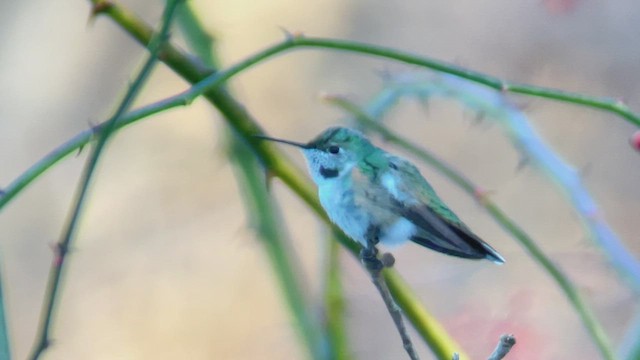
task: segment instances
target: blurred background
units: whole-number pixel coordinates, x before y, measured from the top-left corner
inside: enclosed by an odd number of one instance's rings
[[[118,132],[103,157],[69,261],[53,332],[54,344],[45,359],[299,359],[305,356],[265,253],[248,225],[238,187],[224,152],[223,121],[210,105],[199,99],[189,107],[171,110]],[[640,111],[639,7],[636,1],[555,0],[470,2],[434,1],[219,1],[191,0],[208,30],[215,34],[221,59],[226,66],[284,37],[281,28],[311,35],[369,42],[447,61],[510,80],[623,99]],[[89,19],[89,2],[27,0],[0,2],[0,187],[9,183],[45,154],[77,133],[108,118],[145,52],[108,18]],[[464,221],[508,259],[506,265],[458,260],[410,245],[394,250],[398,269],[430,310],[473,358],[487,357],[501,333],[514,333],[519,341],[509,359],[599,359],[598,353],[577,316],[551,278],[470,198],[430,168],[422,166],[422,172]],[[451,101],[431,101],[427,107],[406,100],[388,118],[399,132],[430,149],[489,192],[491,197],[526,230],[578,286],[618,346],[639,301],[588,238],[567,201],[547,178],[529,166],[518,170],[519,155],[500,129]],[[304,142],[330,125],[341,124],[345,115],[317,99],[322,92],[346,95],[362,104],[383,87],[380,73],[415,70],[392,62],[326,51],[305,50],[285,55],[249,70],[231,81],[232,90],[271,135]],[[627,143],[635,127],[609,114],[544,100],[511,97],[525,108],[532,124],[554,149],[582,173],[586,185],[601,206],[602,215],[639,259],[640,171],[638,154]],[[51,246],[59,237],[87,151],[62,161],[0,213],[0,256],[14,355],[24,359],[32,345],[52,255]],[[356,260],[344,251],[341,260],[347,305],[346,321],[356,359],[403,359],[404,350],[379,296]],[[320,304],[327,232],[302,202],[277,180],[272,184],[290,233],[290,244],[301,266],[300,276],[310,300]],[[160,64],[137,102],[147,104],[186,89],[187,84]],[[159,0],[122,1],[155,25],[165,5]],[[283,148],[302,167],[305,161],[294,149]],[[429,359],[428,349],[420,343],[417,350]]]

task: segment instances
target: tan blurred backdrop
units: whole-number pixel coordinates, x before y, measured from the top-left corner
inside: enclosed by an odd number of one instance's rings
[[[103,158],[69,262],[53,332],[54,344],[45,359],[304,359],[265,253],[248,228],[241,199],[223,150],[221,118],[206,102],[196,101],[191,107],[173,110],[117,133]],[[512,80],[623,99],[639,110],[640,54],[640,6],[633,0],[600,1],[572,0],[498,1],[201,1],[193,1],[207,28],[216,34],[222,60],[226,65],[283,38],[280,27],[312,35],[355,40],[390,46],[456,63]],[[7,184],[46,153],[76,133],[106,119],[145,52],[106,17],[88,23],[89,2],[26,0],[0,2],[0,186]],[[441,195],[470,226],[508,259],[506,266],[457,260],[409,245],[395,251],[398,268],[424,302],[475,359],[490,353],[500,332],[513,332],[519,340],[511,359],[598,359],[597,353],[578,318],[549,276],[467,196],[429,168],[421,167]],[[491,193],[491,197],[525,229],[580,287],[617,345],[638,302],[585,235],[570,207],[549,180],[529,167],[517,171],[518,155],[498,127],[485,120],[476,126],[471,115],[452,102],[435,101],[426,109],[408,101],[392,112],[390,121],[403,133],[437,153]],[[342,114],[317,100],[320,92],[341,93],[363,103],[381,87],[380,71],[404,71],[410,68],[389,62],[336,53],[304,50],[260,65],[231,81],[233,90],[272,135],[304,141],[329,125],[341,123]],[[640,158],[626,143],[635,128],[612,115],[547,101],[518,98],[534,125],[550,144],[584,174],[584,181],[601,206],[603,215],[631,250],[640,258]],[[62,161],[0,213],[0,251],[14,353],[19,360],[26,356],[33,340],[51,256],[51,245],[58,237],[87,152]],[[355,260],[345,253],[343,259],[349,333],[357,359],[396,359],[404,356],[400,341],[377,294]],[[318,304],[325,247],[323,229],[304,205],[276,180],[273,190],[281,205],[309,297]],[[185,82],[159,65],[137,104],[147,104],[187,88]],[[124,1],[154,24],[162,11],[162,1]],[[302,167],[302,157],[292,149],[285,149]],[[428,349],[420,343],[418,350],[429,359]]]

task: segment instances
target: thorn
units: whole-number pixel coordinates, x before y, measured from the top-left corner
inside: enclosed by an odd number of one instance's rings
[[[331,103],[339,100],[344,99],[345,98],[341,95],[328,93],[323,91],[318,94],[318,98],[322,101]]]
[[[54,243],[56,244],[51,244],[50,246],[54,254],[53,265],[56,267],[60,267],[62,264],[64,260],[64,256],[67,251],[65,250],[64,246],[58,243]]]
[[[87,121],[90,131],[92,132],[92,136],[96,136],[99,132],[99,125],[96,125],[93,121],[89,120]]]
[[[615,105],[621,107],[627,107],[627,100],[624,98],[617,98],[616,101]]]
[[[264,172],[265,186],[268,192],[272,191],[271,190],[271,187],[272,181],[275,177],[275,174],[269,169],[265,167],[264,168]]]
[[[484,205],[489,200],[489,196],[495,192],[491,190],[485,190],[480,188],[476,188],[474,191],[474,196],[479,203]]]
[[[289,41],[294,39],[293,35],[289,30],[282,26],[278,26],[278,27],[283,34],[286,40]]]
[[[300,31],[291,32],[287,29],[282,26],[278,26],[278,27],[281,31],[285,37],[286,42],[287,41],[293,41],[297,39],[305,37],[304,36],[304,34]]]
[[[500,91],[504,93],[505,93],[509,92],[510,88],[509,84],[502,82],[500,85]]]
[[[80,155],[84,149],[86,145],[87,144],[84,144],[79,147],[78,148],[76,153],[76,157]]]
[[[46,350],[47,349],[52,345],[53,341],[47,338],[42,340],[41,347],[42,350]]]
[[[103,127],[104,123],[100,124],[95,124],[93,121],[89,120],[87,121],[89,128],[91,132],[91,136],[89,140],[89,142],[96,140],[99,137]],[[85,145],[81,146],[84,147]]]
[[[114,4],[111,2],[106,0],[102,0],[94,3],[94,5],[92,6],[88,20],[88,25],[92,24],[96,17],[101,14],[106,12],[112,8]]]
[[[192,104],[196,99],[196,97],[190,96],[183,96],[179,98],[180,105],[183,106],[188,106]]]

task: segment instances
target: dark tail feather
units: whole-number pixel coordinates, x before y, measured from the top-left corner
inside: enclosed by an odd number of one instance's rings
[[[465,241],[468,245],[484,255],[483,257],[497,264],[504,264],[505,260],[499,253],[488,244],[482,240],[474,234],[469,230],[465,228],[455,227],[450,228],[453,230],[455,234]]]
[[[504,258],[495,250],[489,245],[483,241],[462,224],[455,224],[444,219],[427,206],[421,206],[419,207],[402,207],[405,217],[421,229],[411,240],[419,244],[439,252],[463,258],[474,259],[487,259],[497,264],[501,264],[505,262]]]
[[[482,259],[486,257],[485,253],[472,248],[466,249],[458,249],[450,247],[444,245],[440,239],[432,239],[432,237],[427,235],[428,236],[415,236],[411,237],[411,240],[421,245],[431,249],[445,254],[463,258],[472,259]]]
[[[496,264],[501,265],[505,263],[506,261],[498,252],[489,245],[487,243],[483,242],[480,240],[482,246],[486,252],[486,259],[490,260]]]
[[[466,238],[465,240],[469,241],[464,249],[452,247],[450,243],[429,235],[424,236],[413,236],[411,240],[421,245],[431,249],[448,255],[469,259],[487,259],[497,264],[503,264],[505,261],[503,257],[487,244],[481,241],[479,242],[475,239]]]

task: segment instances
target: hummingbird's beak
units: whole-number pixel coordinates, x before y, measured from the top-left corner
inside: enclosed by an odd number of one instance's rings
[[[308,149],[311,147],[307,144],[305,144],[292,141],[274,138],[263,135],[255,134],[257,135],[252,135],[255,137],[264,140],[278,142],[294,146],[300,148],[304,149]]]

